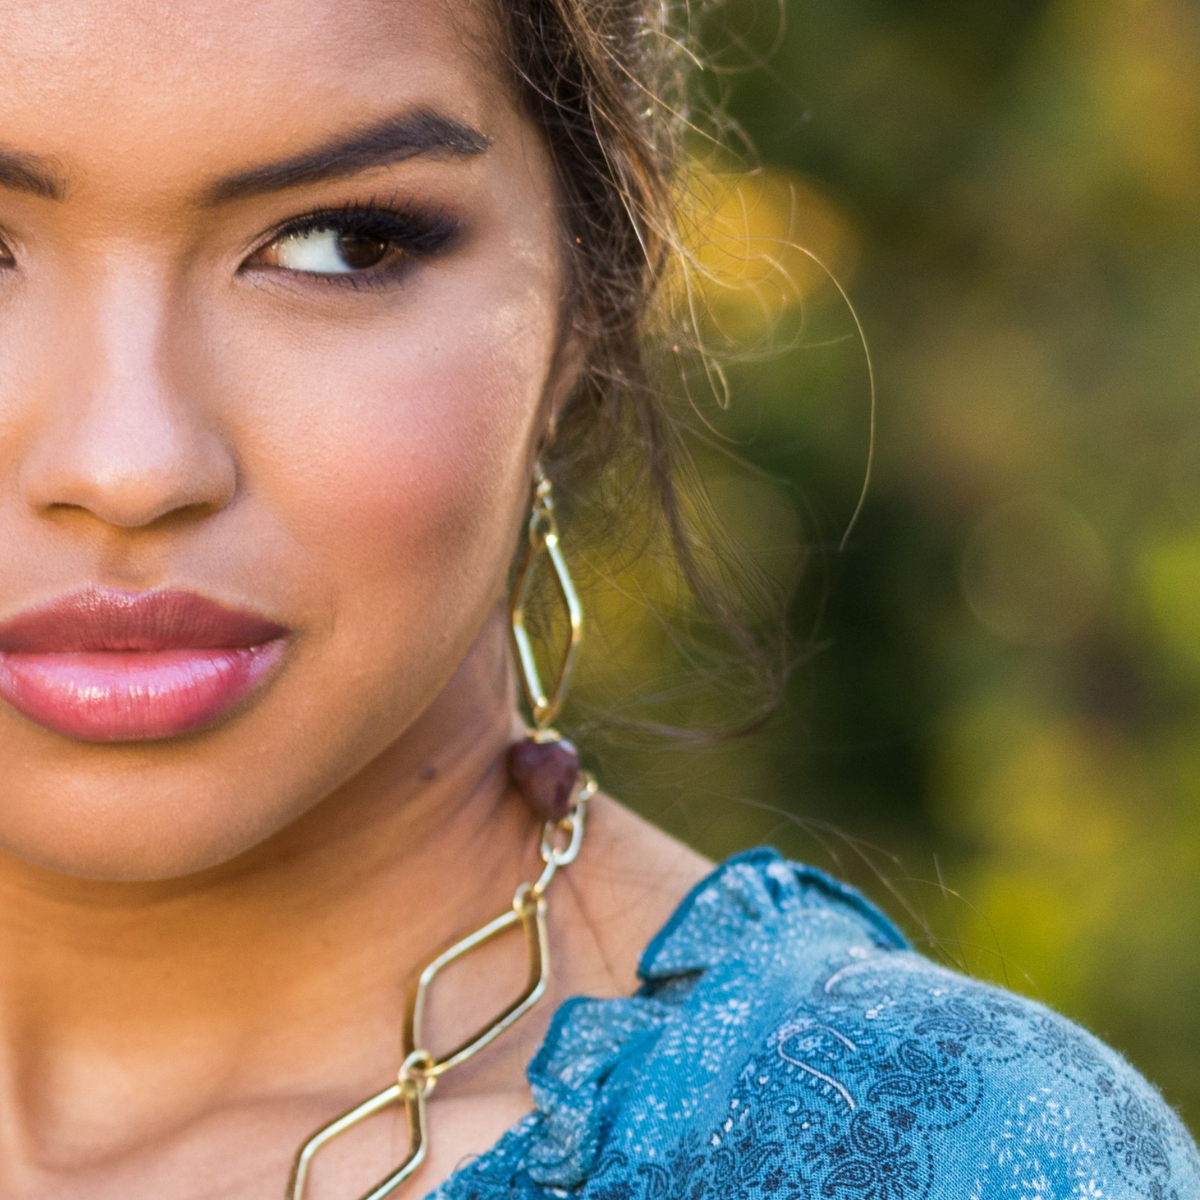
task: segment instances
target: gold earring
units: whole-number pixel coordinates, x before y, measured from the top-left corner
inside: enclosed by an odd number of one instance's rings
[[[551,482],[538,462],[534,472],[534,497],[527,529],[525,552],[515,578],[510,603],[512,635],[523,685],[535,730],[546,731],[561,709],[582,635],[583,618],[582,609],[561,549]],[[543,555],[551,569],[553,581],[568,617],[569,635],[553,685],[547,689],[543,684],[525,621],[525,608],[535,576],[535,568]]]
[[[551,727],[564,701],[583,630],[582,608],[563,555],[550,481],[539,462],[535,464],[533,501],[527,527],[525,548],[514,582],[510,600],[511,629],[516,661],[534,729],[531,735],[509,748],[508,765],[510,775],[531,808],[543,821],[560,821],[570,810],[580,767],[578,750]],[[555,589],[568,617],[568,638],[551,687],[543,683],[525,619],[525,609],[539,562],[544,558],[551,571]]]

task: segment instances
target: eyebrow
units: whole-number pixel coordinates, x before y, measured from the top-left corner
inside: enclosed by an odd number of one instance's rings
[[[235,200],[354,174],[368,168],[401,161],[425,154],[442,153],[457,157],[474,157],[487,151],[492,140],[469,125],[427,108],[392,115],[376,122],[341,133],[318,147],[276,162],[259,165],[221,177],[202,189],[200,207],[213,207]],[[66,179],[52,159],[0,147],[0,186],[56,201],[66,199]]]
[[[0,185],[13,190],[25,192],[43,198],[60,201],[64,198],[66,191],[65,179],[52,160],[28,153],[10,150],[0,147]]]
[[[355,174],[368,168],[401,161],[425,154],[443,153],[458,157],[474,157],[487,151],[492,140],[469,125],[427,108],[388,117],[381,121],[342,133],[318,147],[290,158],[257,166],[225,176],[209,185],[202,194],[201,206],[211,207],[247,197]]]

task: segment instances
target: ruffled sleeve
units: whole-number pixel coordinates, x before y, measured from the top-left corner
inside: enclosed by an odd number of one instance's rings
[[[736,1023],[748,979],[745,965],[778,944],[779,926],[806,922],[812,930],[843,945],[849,934],[873,949],[905,946],[901,933],[854,890],[811,868],[797,869],[771,850],[759,849],[734,857],[694,888],[642,956],[638,972],[643,985],[633,998],[613,1000],[574,999],[561,1006],[542,1049],[529,1068],[529,1078],[539,1117],[532,1129],[524,1165],[533,1179],[561,1187],[578,1186],[591,1171],[618,1115],[645,1081],[644,1066],[649,1061],[704,1061],[708,1056],[698,1029],[684,1017],[695,1005],[697,987],[707,994],[701,1006],[711,1014],[721,1009],[720,992],[728,996],[720,1021]],[[692,1094],[674,1095],[663,1088],[657,1120],[693,1120]]]
[[[791,863],[770,848],[758,848],[731,858],[692,891],[642,956],[639,973],[643,981],[651,982],[705,970],[732,954],[746,959],[773,947],[781,926],[794,927],[829,916],[854,923],[879,949],[905,949],[909,944],[894,924],[856,890],[816,869]]]

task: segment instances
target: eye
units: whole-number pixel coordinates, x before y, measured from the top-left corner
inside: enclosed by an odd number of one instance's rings
[[[15,257],[5,241],[0,237],[0,270],[15,267],[16,263]]]
[[[290,270],[318,274],[346,274],[375,267],[389,257],[404,254],[383,238],[326,227],[288,234],[278,239],[264,250],[260,259],[263,263]]]
[[[245,262],[245,268],[265,268],[322,278],[330,282],[360,283],[365,276],[378,281],[396,276],[416,258],[430,255],[445,247],[456,231],[457,224],[441,215],[389,210],[369,205],[347,205],[340,209],[313,213],[289,223]]]

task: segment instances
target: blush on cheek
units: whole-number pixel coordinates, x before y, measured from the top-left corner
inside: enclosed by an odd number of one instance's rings
[[[356,402],[354,419],[339,421],[320,440],[320,489],[311,501],[336,537],[352,536],[371,544],[386,557],[451,550],[448,539],[470,544],[481,530],[495,530],[498,521],[507,528],[514,481],[523,471],[530,428],[541,392],[530,384],[538,377],[515,368],[508,356],[443,354],[419,371],[410,370],[378,390],[369,406]]]
[[[428,315],[426,328],[437,335],[415,338],[407,354],[402,349],[376,378],[384,380],[374,406],[392,426],[392,449],[431,504],[430,517],[441,507],[449,515],[457,502],[476,511],[472,516],[494,522],[498,488],[510,487],[514,472],[523,472],[532,427],[544,394],[556,332],[555,314],[549,303],[555,293],[545,278],[530,269],[525,287],[497,286],[467,306],[467,317],[443,303]]]

